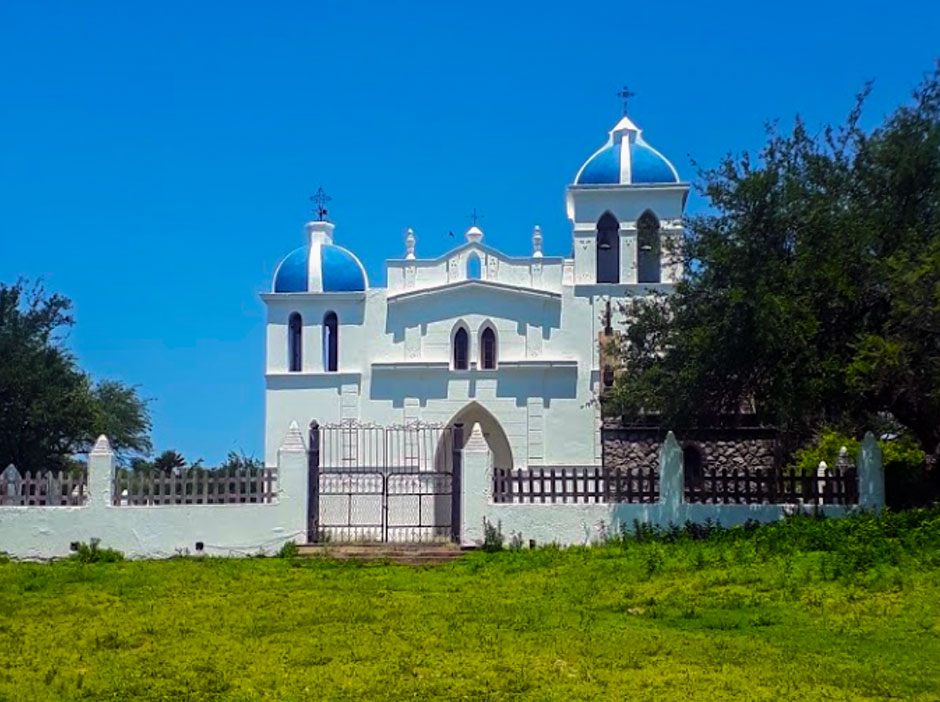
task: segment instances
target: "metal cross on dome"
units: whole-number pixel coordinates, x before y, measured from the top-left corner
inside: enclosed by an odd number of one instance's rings
[[[628,111],[628,102],[630,98],[635,96],[636,94],[629,90],[627,86],[623,86],[623,87],[616,95],[621,98],[623,102],[623,115],[626,116]]]
[[[322,187],[322,185],[310,198],[316,205],[314,212],[316,214],[319,221],[324,221],[328,212],[325,206],[327,202],[331,201],[331,197],[327,196]]]
[[[484,218],[484,215],[478,214],[475,206],[471,215],[468,215],[468,219],[470,219],[473,226],[476,226],[478,223],[478,221]]]

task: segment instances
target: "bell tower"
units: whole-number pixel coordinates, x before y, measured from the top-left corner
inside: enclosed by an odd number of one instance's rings
[[[682,217],[690,185],[681,181],[675,168],[663,155],[646,142],[639,127],[626,115],[610,131],[607,142],[583,164],[566,193],[567,215],[572,226],[574,258],[574,282],[575,286],[645,285],[674,284],[681,276],[681,263],[672,245],[681,243]]]

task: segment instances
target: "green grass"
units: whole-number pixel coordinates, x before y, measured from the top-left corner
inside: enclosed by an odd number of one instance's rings
[[[705,541],[631,540],[600,548],[476,553],[452,564],[427,568],[290,559],[181,559],[159,562],[0,564],[0,700],[469,700],[939,700],[940,692],[940,519],[935,515],[900,529],[867,518],[849,528],[830,522],[718,534]],[[829,533],[808,549],[807,533]]]

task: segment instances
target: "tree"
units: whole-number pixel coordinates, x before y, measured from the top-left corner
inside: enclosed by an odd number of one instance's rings
[[[48,295],[40,284],[28,285],[26,281],[20,280],[11,285],[0,283],[0,440],[0,465],[14,464],[22,470],[44,470],[68,467],[75,455],[88,451],[99,434],[107,434],[119,458],[150,451],[150,419],[146,401],[139,398],[135,389],[115,381],[106,381],[96,384],[77,365],[64,343],[66,333],[73,323],[70,300],[58,294]]]
[[[857,432],[886,414],[903,424],[929,454],[940,445],[940,66],[915,90],[913,104],[899,108],[870,134],[858,127],[867,87],[843,126],[811,134],[798,117],[791,135],[782,135],[771,125],[767,142],[756,158],[727,156],[716,168],[700,171],[701,187],[713,211],[688,219],[681,252],[687,273],[673,295],[634,301],[621,307],[629,327],[617,346],[624,368],[605,404],[606,410],[629,417],[655,412],[672,427],[707,422],[746,411],[802,438],[824,425]]]
[[[153,464],[153,469],[162,472],[166,474],[170,474],[185,467],[187,463],[185,458],[179,453],[173,450],[166,450],[154,459]]]

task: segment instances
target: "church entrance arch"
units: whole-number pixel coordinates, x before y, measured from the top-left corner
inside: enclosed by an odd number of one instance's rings
[[[490,450],[495,468],[511,469],[513,465],[512,451],[507,437],[499,422],[491,412],[478,402],[473,401],[461,409],[448,423],[448,427],[461,426],[461,445],[457,448],[462,449],[473,432],[474,426],[478,424]]]

